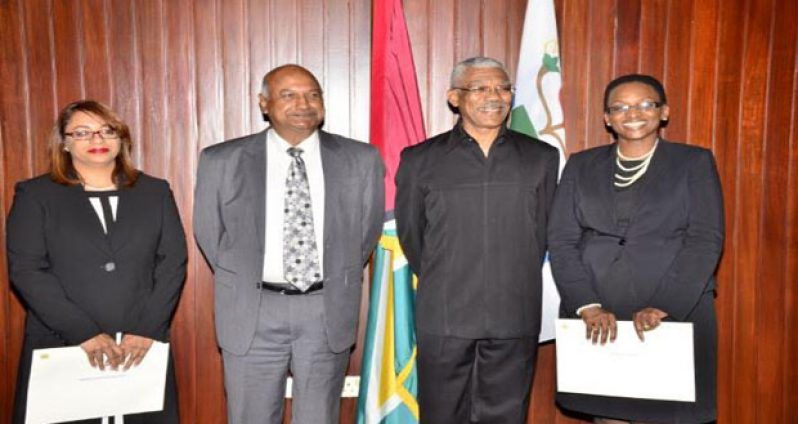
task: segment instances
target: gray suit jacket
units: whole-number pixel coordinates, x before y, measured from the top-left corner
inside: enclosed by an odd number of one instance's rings
[[[255,334],[260,297],[256,284],[262,277],[265,229],[266,131],[254,134],[208,147],[201,154],[198,170],[193,219],[195,237],[215,275],[215,319],[217,338],[220,347],[234,354],[245,354]],[[361,295],[363,269],[380,235],[384,210],[384,167],[377,151],[370,145],[321,131],[319,135],[325,186],[324,249],[324,299],[328,342],[332,351],[341,352],[351,347],[355,342]]]

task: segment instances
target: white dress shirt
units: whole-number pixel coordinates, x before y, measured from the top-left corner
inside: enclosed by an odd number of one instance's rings
[[[102,209],[101,201],[99,197],[93,197],[92,198],[90,194],[89,200],[99,219],[102,225],[103,229],[106,234],[108,233],[107,229],[107,225],[105,221]],[[114,221],[116,220],[118,200],[118,196],[108,196],[109,202],[111,207],[112,217]]]
[[[313,222],[322,280],[324,276],[323,263],[324,205],[325,198],[324,179],[321,156],[319,135],[317,131],[296,146],[290,144],[277,134],[274,129],[269,129],[266,138],[266,155],[265,236],[264,263],[262,276],[263,281],[275,283],[287,283],[283,269],[283,226],[285,199],[284,200],[287,173],[293,159],[286,151],[291,147],[301,148],[303,152],[301,156],[305,163],[307,173],[312,204]]]

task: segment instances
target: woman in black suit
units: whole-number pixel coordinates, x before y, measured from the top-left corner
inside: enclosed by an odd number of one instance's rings
[[[128,127],[106,106],[90,99],[68,104],[60,113],[50,141],[50,173],[17,184],[13,205],[7,223],[7,245],[10,280],[28,310],[17,384],[13,423],[20,424],[24,421],[31,354],[34,349],[78,345],[86,352],[90,365],[98,367],[127,368],[142,362],[154,340],[168,341],[170,323],[185,276],[187,255],[184,232],[168,182],[141,173],[133,167],[131,159],[131,139]],[[164,411],[126,416],[126,423],[178,423],[173,366],[169,365]],[[125,335],[118,345],[113,337],[118,331]]]
[[[676,402],[558,393],[557,400],[562,407],[594,416],[597,422],[701,423],[714,420],[716,415],[716,322],[714,300],[715,280],[713,276],[721,253],[724,235],[722,196],[717,170],[711,152],[702,148],[669,142],[659,137],[659,130],[670,114],[661,82],[647,75],[627,75],[612,81],[605,90],[605,121],[618,142],[570,155],[551,212],[548,238],[553,272],[562,300],[561,311],[565,317],[581,317],[593,342],[605,343],[616,339],[616,319],[633,321],[639,338],[643,340],[645,331],[654,331],[663,320],[693,323],[696,382],[696,402]]]

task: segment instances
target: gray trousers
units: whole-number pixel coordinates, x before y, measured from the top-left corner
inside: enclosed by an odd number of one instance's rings
[[[340,398],[350,351],[339,353],[331,352],[328,346],[325,328],[324,298],[322,292],[290,296],[264,290],[261,295],[257,330],[250,349],[243,355],[234,355],[224,350],[223,356],[229,424],[281,424],[283,415],[286,380],[289,370],[293,378],[292,403],[291,415],[293,424],[311,424],[338,423],[340,419]]]

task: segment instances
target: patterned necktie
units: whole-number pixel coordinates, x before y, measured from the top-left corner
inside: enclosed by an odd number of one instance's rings
[[[283,226],[283,254],[284,274],[287,281],[304,292],[315,282],[320,281],[320,269],[314,229],[311,199],[308,180],[304,161],[301,157],[303,150],[291,146],[287,151],[293,160],[289,168],[286,181],[285,204]]]

